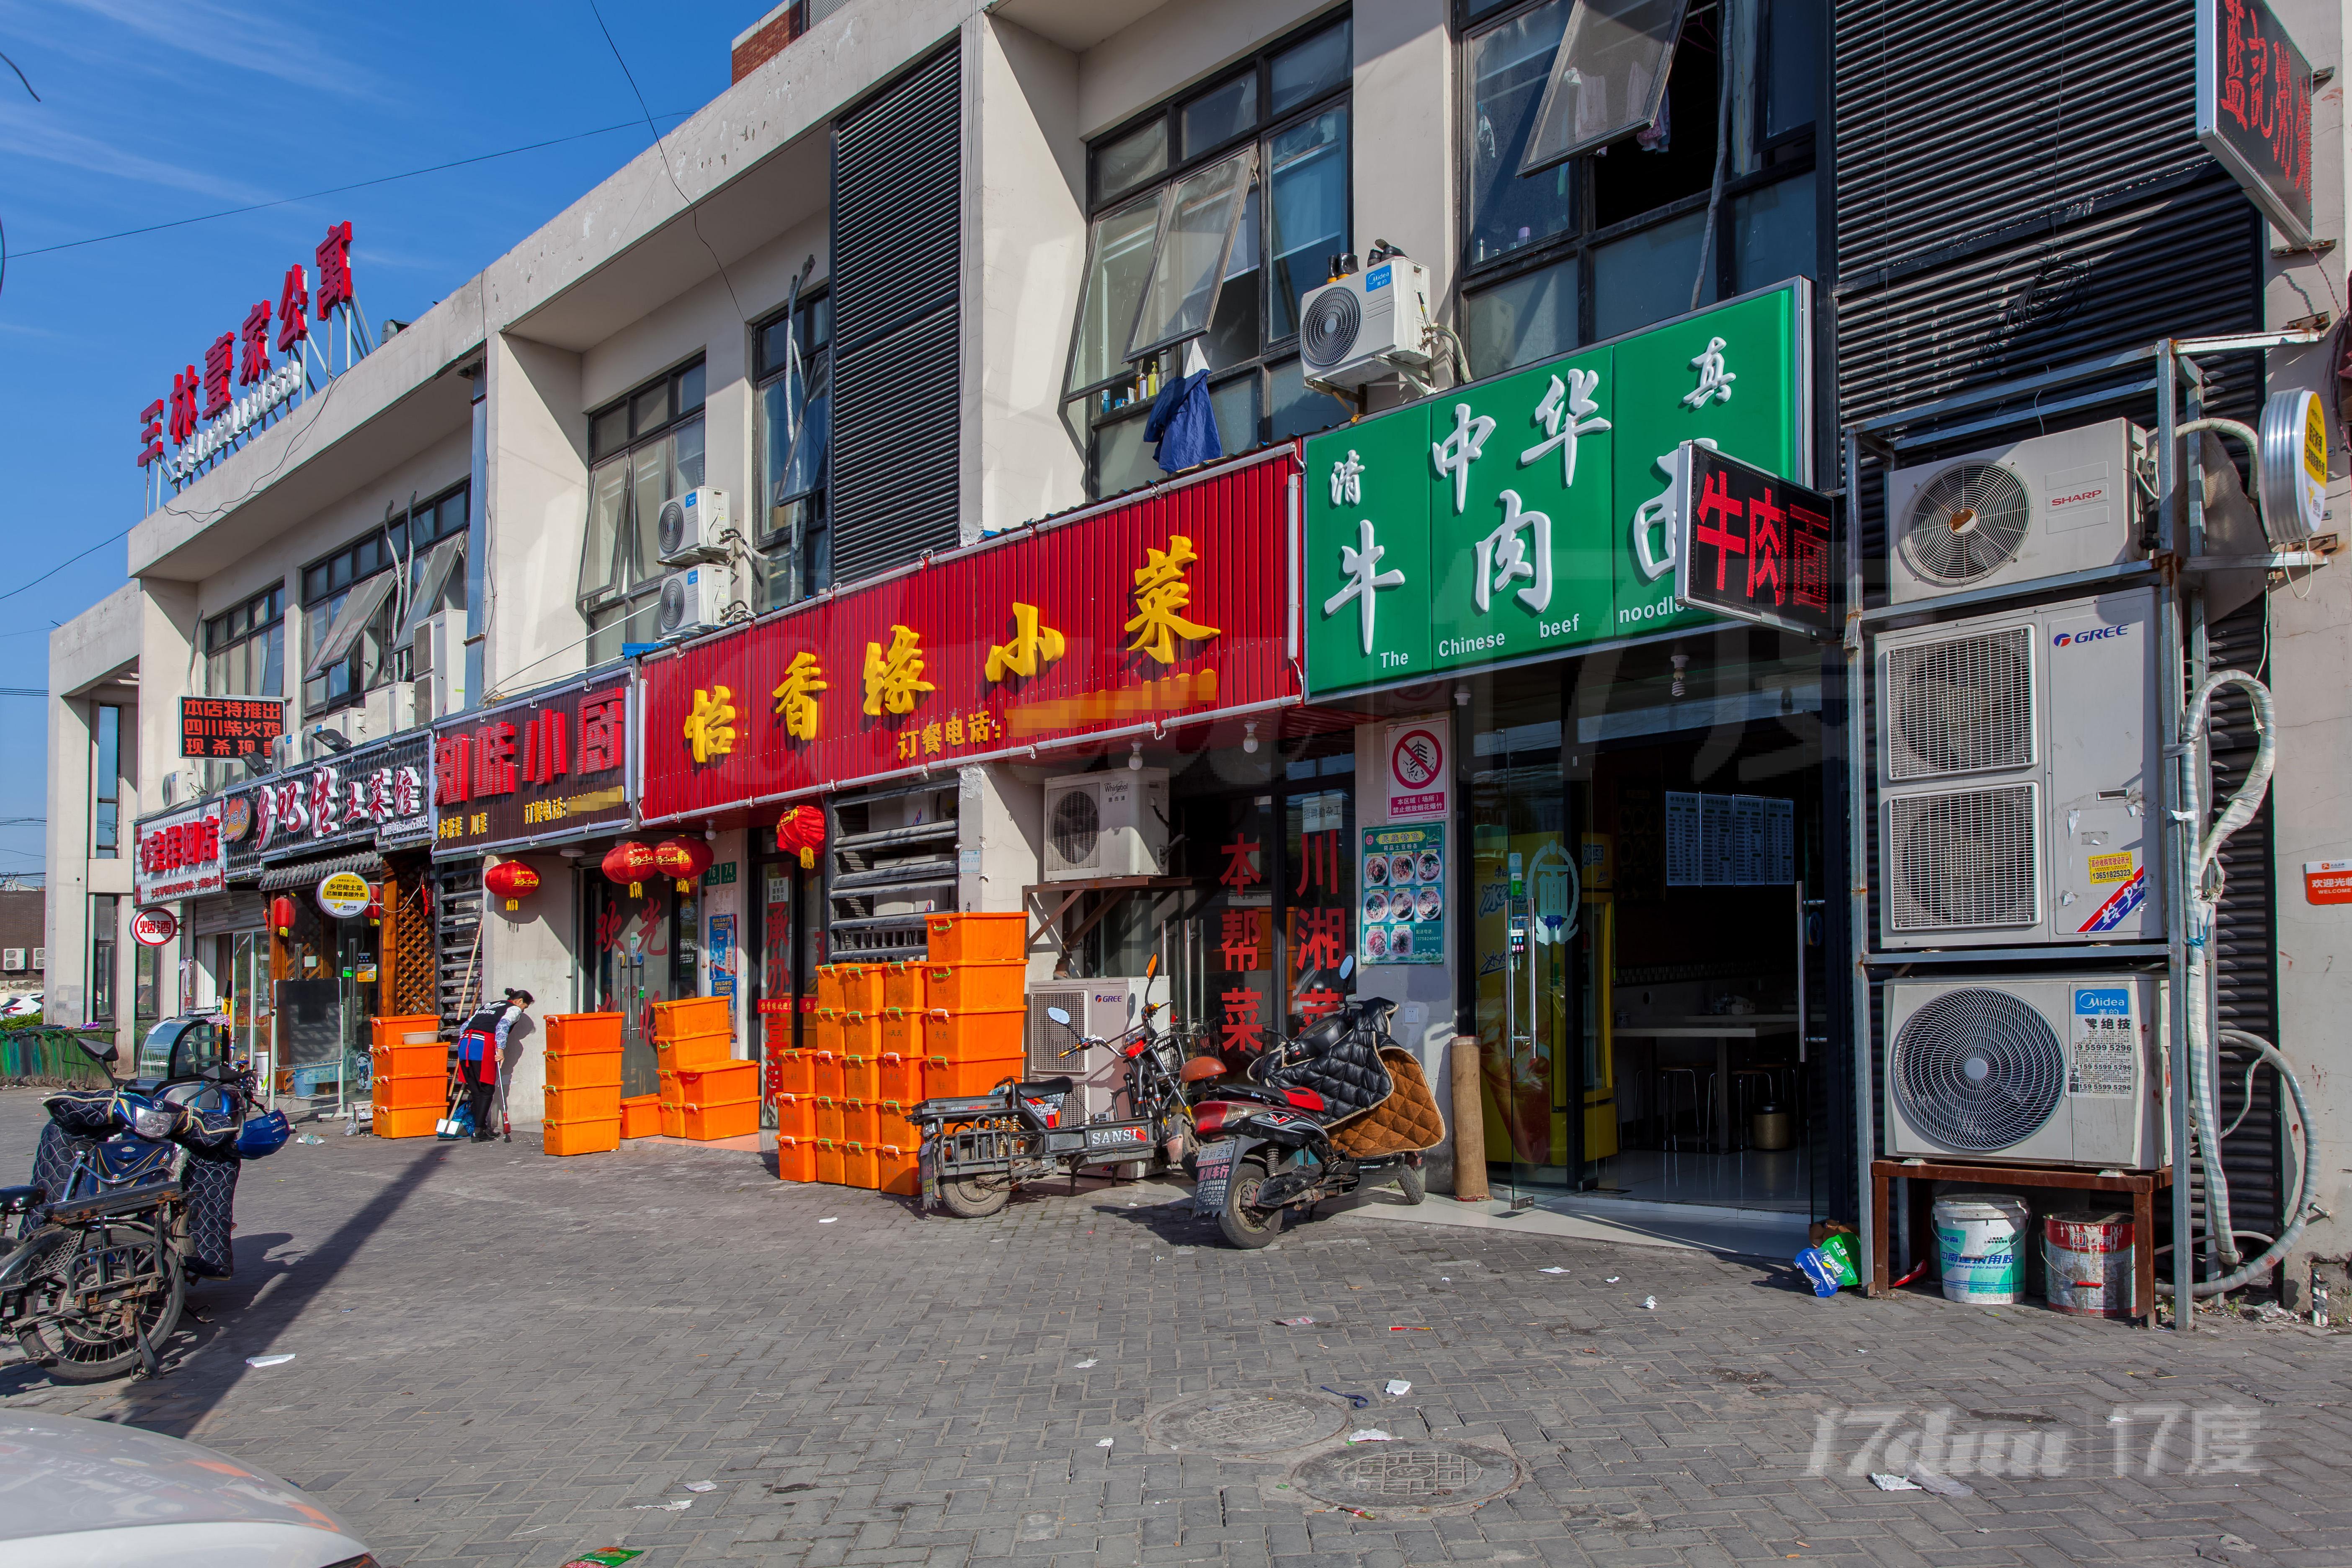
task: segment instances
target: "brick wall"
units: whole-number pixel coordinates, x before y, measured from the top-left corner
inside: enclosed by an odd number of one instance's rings
[[[761,23],[735,41],[732,49],[732,81],[740,81],[766,63],[806,31],[808,10],[806,0],[786,0],[768,14]]]

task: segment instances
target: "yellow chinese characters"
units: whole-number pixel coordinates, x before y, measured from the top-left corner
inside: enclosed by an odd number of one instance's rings
[[[1060,631],[1040,625],[1040,613],[1034,605],[1015,602],[1013,607],[1016,633],[1007,644],[990,647],[985,668],[988,681],[998,684],[1011,675],[1034,678],[1045,664],[1063,658],[1066,641]]]
[[[707,763],[713,756],[731,753],[735,740],[733,721],[738,714],[730,700],[731,694],[729,688],[720,684],[706,691],[700,688],[694,690],[691,711],[681,727],[696,764]]]
[[[928,723],[918,729],[909,727],[897,736],[893,746],[897,760],[915,762],[926,756],[942,754],[948,748],[986,743],[1005,738],[1005,726],[986,710],[976,710],[967,714],[950,714],[944,721]]]
[[[887,653],[879,644],[868,641],[863,672],[864,692],[863,711],[869,716],[903,715],[913,710],[919,694],[935,689],[933,684],[920,679],[925,669],[918,633],[901,625],[892,626],[892,640]]]
[[[819,703],[814,694],[828,689],[815,653],[804,649],[795,654],[781,683],[773,689],[774,711],[782,717],[787,733],[798,741],[810,742],[817,737],[820,716]]]
[[[1123,630],[1135,634],[1128,651],[1139,652],[1165,665],[1175,661],[1177,638],[1199,640],[1219,636],[1218,628],[1196,624],[1181,614],[1189,605],[1191,587],[1183,574],[1200,559],[1187,536],[1173,535],[1166,551],[1147,548],[1147,564],[1134,573],[1134,596],[1138,613],[1125,623]]]

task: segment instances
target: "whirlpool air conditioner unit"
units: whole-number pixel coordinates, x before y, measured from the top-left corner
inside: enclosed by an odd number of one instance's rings
[[[1044,786],[1045,880],[1049,882],[1113,877],[1158,876],[1164,872],[1168,836],[1168,774],[1165,769],[1113,767],[1106,771],[1049,779]]]
[[[2165,1164],[2164,986],[2152,976],[2077,975],[1891,981],[1885,987],[1887,1142],[1890,1155],[2148,1170]]]
[[[657,511],[656,542],[658,560],[667,565],[687,565],[703,562],[723,560],[729,552],[721,541],[730,523],[725,492],[702,486],[663,502]]]
[[[667,638],[691,635],[717,627],[723,622],[732,595],[732,574],[721,564],[708,563],[667,574],[660,587],[656,637]]]
[[[1330,385],[1353,386],[1429,365],[1430,280],[1426,269],[1400,257],[1394,257],[1308,291],[1301,300],[1300,343],[1307,377]]]
[[[2150,813],[2160,808],[2154,592],[2145,589],[1884,634],[1874,640],[1874,690],[1879,735],[1879,939],[1885,948],[2008,946],[2155,940],[2165,929]]]
[[[2137,560],[2139,522],[2147,494],[2141,478],[2152,461],[2147,435],[2124,419],[2116,419],[1935,462],[1894,469],[1887,477],[1888,595],[1892,603],[1906,603],[1976,588],[2014,584]]]
[[[1057,1006],[1069,1013],[1074,1030],[1097,1038],[1115,1039],[1140,1021],[1146,1000],[1165,998],[1168,984],[1164,977],[1149,983],[1137,977],[1033,982],[1027,995],[1025,1076],[1034,1080],[1069,1075],[1076,1087],[1065,1124],[1114,1112],[1113,1095],[1124,1083],[1125,1060],[1114,1050],[1093,1048],[1066,1058],[1059,1054],[1076,1045],[1073,1034],[1047,1017],[1045,1009]]]

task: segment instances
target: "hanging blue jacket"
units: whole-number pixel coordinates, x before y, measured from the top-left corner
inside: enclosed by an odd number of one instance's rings
[[[1223,456],[1208,387],[1208,372],[1204,370],[1164,384],[1147,418],[1144,438],[1156,442],[1155,458],[1165,472],[1172,473]]]

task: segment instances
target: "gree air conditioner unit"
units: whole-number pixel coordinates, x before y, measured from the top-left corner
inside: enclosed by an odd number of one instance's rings
[[[1168,839],[1168,774],[1165,769],[1114,767],[1105,771],[1048,779],[1044,785],[1044,880],[1050,882],[1102,878],[1160,876],[1164,873]]]
[[[1426,269],[1401,257],[1394,257],[1308,291],[1300,301],[1300,343],[1306,374],[1309,380],[1337,386],[1356,386],[1430,364],[1430,279]]]
[[[657,637],[663,639],[690,635],[717,627],[723,623],[732,596],[732,574],[722,565],[706,563],[667,574],[662,581],[658,604]]]
[[[1978,588],[2014,585],[2139,559],[2139,522],[2150,493],[2151,447],[2147,434],[2124,419],[2115,419],[1926,464],[1895,468],[1887,476],[1888,600],[1898,605]]]
[[[1124,1087],[1126,1062],[1117,1050],[1095,1047],[1066,1058],[1060,1055],[1076,1043],[1072,1030],[1096,1038],[1115,1039],[1140,1022],[1145,1002],[1166,997],[1166,979],[1111,978],[1082,981],[1061,979],[1031,983],[1027,994],[1025,1076],[1032,1080],[1069,1075],[1076,1088],[1072,1100],[1066,1103],[1065,1124],[1115,1113],[1114,1095]],[[1073,1026],[1067,1030],[1046,1016],[1048,1007],[1060,1007],[1070,1015]]]
[[[2165,1165],[2164,984],[2145,974],[2075,975],[1889,981],[1885,985],[1885,1083],[1889,1154],[2139,1171]]]
[[[1874,639],[1874,693],[1878,736],[1880,945],[1891,949],[2070,944],[2158,940],[2165,930],[2154,814],[2161,809],[2154,589],[2140,589],[1884,634]]]
[[[656,546],[659,562],[670,565],[685,565],[725,559],[729,552],[722,540],[730,524],[725,492],[703,486],[661,503],[656,517]]]

